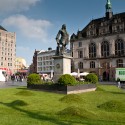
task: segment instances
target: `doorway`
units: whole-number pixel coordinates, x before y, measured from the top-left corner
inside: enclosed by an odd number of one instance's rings
[[[103,81],[109,81],[109,73],[105,71],[103,74]]]

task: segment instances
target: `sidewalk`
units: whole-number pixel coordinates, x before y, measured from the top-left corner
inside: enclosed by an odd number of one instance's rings
[[[110,85],[117,85],[117,83],[116,82],[108,81],[101,81],[103,82],[99,82],[99,84]]]
[[[25,79],[23,82],[19,82],[15,81],[14,82],[10,80],[6,82],[0,82],[0,88],[5,88],[16,87],[23,86],[27,86],[27,83]]]
[[[103,82],[99,82],[100,85],[113,85],[118,86],[118,83],[116,82],[104,81]],[[121,88],[124,89],[125,89],[125,83],[121,83]]]

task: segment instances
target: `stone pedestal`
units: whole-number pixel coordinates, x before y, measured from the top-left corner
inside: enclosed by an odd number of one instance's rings
[[[53,56],[54,60],[54,74],[53,79],[56,84],[58,80],[61,75],[66,74],[70,74],[71,72],[71,58],[73,57],[66,55],[62,55],[58,56]]]

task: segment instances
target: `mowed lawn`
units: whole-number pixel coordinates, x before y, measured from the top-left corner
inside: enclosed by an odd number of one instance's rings
[[[125,90],[120,89],[115,86],[101,85],[99,85],[96,91],[92,92],[90,92],[74,95],[67,95],[55,93],[39,91],[28,90],[24,87],[20,88],[14,88],[0,89],[0,125],[125,125]]]

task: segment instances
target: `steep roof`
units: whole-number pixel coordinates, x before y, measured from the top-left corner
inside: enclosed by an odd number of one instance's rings
[[[120,17],[121,19],[125,20],[125,12],[121,13],[120,13],[113,15],[114,16],[110,19],[105,18],[107,17],[103,17],[101,18],[95,19],[90,22],[89,23],[84,29],[83,27],[82,33],[91,23],[96,25],[96,27],[100,26],[101,22],[108,21],[111,23],[115,20],[113,19],[116,19]]]
[[[114,21],[114,19],[120,18],[122,21],[123,23],[125,20],[125,12],[122,13],[114,14],[111,19],[108,19],[105,17],[94,19],[87,24],[80,32],[79,30],[75,36],[74,32],[71,36],[72,41],[74,39],[78,39],[79,36],[83,38],[84,38],[88,37],[86,36],[86,32],[89,26],[89,25],[94,24],[95,26],[95,28],[97,28],[101,27],[101,22],[109,21],[108,22],[109,24],[107,25],[112,25]]]
[[[0,29],[6,31],[8,30],[4,29],[0,24]]]

